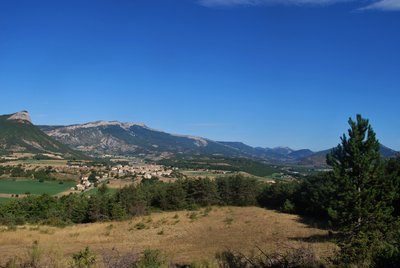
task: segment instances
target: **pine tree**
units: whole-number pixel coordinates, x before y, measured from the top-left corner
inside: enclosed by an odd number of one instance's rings
[[[386,231],[391,219],[392,208],[391,204],[395,194],[390,180],[385,180],[383,162],[380,155],[380,145],[372,128],[368,120],[361,117],[361,115],[357,115],[356,121],[349,119],[350,128],[348,131],[348,138],[344,134],[341,139],[341,143],[327,155],[327,163],[333,167],[333,180],[337,185],[338,190],[332,215],[336,215],[344,239],[341,245],[342,255],[350,262],[365,262],[371,256],[373,249]]]

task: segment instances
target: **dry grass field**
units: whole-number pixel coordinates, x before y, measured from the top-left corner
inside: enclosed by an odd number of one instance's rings
[[[29,249],[34,241],[38,241],[40,247],[45,253],[43,258],[57,258],[64,262],[71,258],[72,253],[76,253],[87,246],[97,255],[99,260],[104,252],[114,249],[121,253],[139,253],[146,249],[158,249],[166,253],[170,261],[177,263],[208,260],[212,260],[216,253],[228,249],[248,253],[254,250],[256,246],[268,252],[290,248],[305,247],[315,251],[318,258],[328,257],[336,248],[332,243],[318,240],[310,241],[314,237],[323,237],[328,235],[328,231],[315,228],[303,223],[298,216],[279,213],[261,208],[251,207],[240,208],[236,207],[214,207],[192,212],[187,211],[155,213],[148,216],[138,217],[127,221],[76,225],[63,228],[59,228],[44,226],[19,226],[16,231],[7,230],[4,226],[0,235],[0,263],[4,264],[6,260],[14,256],[26,256]]]

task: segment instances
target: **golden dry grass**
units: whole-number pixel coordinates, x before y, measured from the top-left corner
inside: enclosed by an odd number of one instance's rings
[[[107,183],[107,187],[112,188],[121,189],[119,188],[124,188],[124,187],[132,185],[134,182],[133,180],[129,180],[115,179],[110,179],[108,185]]]
[[[280,213],[255,207],[213,207],[211,211],[204,209],[193,212],[186,211],[155,213],[149,216],[139,217],[127,221],[89,224],[71,226],[64,228],[59,228],[44,226],[26,226],[20,227],[15,231],[4,231],[0,233],[0,263],[4,264],[6,260],[16,255],[23,256],[35,240],[39,242],[40,247],[45,251],[69,259],[72,254],[88,246],[98,255],[105,250],[117,249],[121,253],[133,252],[137,253],[147,249],[158,249],[166,253],[172,262],[187,262],[213,259],[217,252],[227,249],[243,252],[249,252],[257,246],[266,251],[274,251],[284,248],[308,247],[315,251],[317,256],[321,258],[327,257],[334,251],[335,247],[331,242],[304,242],[304,239],[314,236],[326,236],[329,231],[314,228],[300,222],[299,216]]]

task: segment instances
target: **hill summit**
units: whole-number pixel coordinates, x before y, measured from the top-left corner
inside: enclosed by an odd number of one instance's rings
[[[31,118],[28,112],[29,111],[22,111],[13,114],[9,116],[7,120],[14,120],[22,123],[26,122],[24,123],[28,122],[32,124]]]
[[[36,156],[40,155],[45,157],[56,158],[77,158],[79,159],[86,158],[82,153],[77,152],[47,135],[32,123],[29,113],[26,110],[12,114],[4,115],[0,115],[0,155],[13,156],[20,155],[21,157]]]

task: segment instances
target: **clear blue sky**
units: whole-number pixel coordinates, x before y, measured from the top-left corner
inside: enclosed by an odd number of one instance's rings
[[[381,143],[400,151],[400,0],[371,1],[363,0],[202,0],[47,0],[6,0],[0,2],[0,85],[1,99],[0,114],[12,113],[20,110],[28,110],[35,124],[70,124],[101,120],[115,120],[144,123],[151,127],[174,133],[197,135],[217,140],[240,141],[256,146],[289,146],[295,148],[324,149],[339,144],[339,136],[348,129],[347,120],[359,113],[370,119]]]

